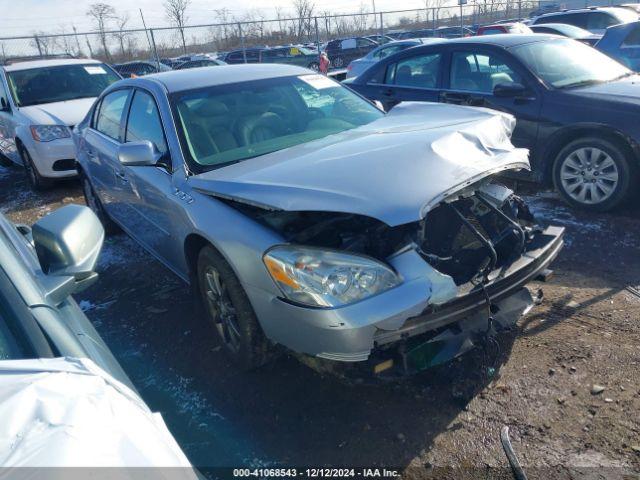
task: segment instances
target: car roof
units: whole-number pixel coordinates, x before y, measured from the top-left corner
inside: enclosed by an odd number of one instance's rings
[[[7,72],[24,70],[59,66],[70,65],[101,64],[100,61],[92,59],[49,59],[45,60],[23,61],[7,65],[3,67]]]
[[[450,39],[447,40],[446,45],[456,44],[460,43],[465,44],[482,44],[498,46],[505,48],[508,48],[519,45],[544,41],[550,40],[552,39],[557,40],[559,36],[548,34],[543,34],[539,33],[535,34],[508,34],[499,34],[483,36],[478,36]]]
[[[550,12],[539,15],[537,18],[547,17],[556,15],[557,16],[567,14],[582,13],[586,13],[596,11],[614,12],[617,11],[624,10],[624,7],[608,6],[596,7],[592,7],[573,9]]]
[[[215,73],[206,68],[171,71],[148,75],[142,78],[162,84],[169,93],[190,89],[194,89],[271,78],[310,74],[315,73],[308,69],[291,65],[277,64],[241,64],[237,65],[224,65],[215,67]],[[136,82],[142,79],[134,79],[130,81]]]

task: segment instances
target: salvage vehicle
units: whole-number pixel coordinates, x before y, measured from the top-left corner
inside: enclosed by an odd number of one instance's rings
[[[71,137],[71,130],[84,116],[102,90],[121,78],[111,67],[98,61],[87,59],[59,58],[39,60],[10,60],[0,67],[0,153],[16,164],[23,165],[30,184],[36,190],[46,188],[56,179],[76,176],[74,147]]]
[[[347,84],[352,89],[369,99],[380,101],[387,110],[404,101],[440,102],[485,107],[507,112],[515,116],[517,121],[512,139],[515,146],[529,149],[532,168],[523,178],[553,185],[569,204],[586,210],[603,211],[611,210],[632,196],[637,189],[640,166],[640,129],[636,119],[639,113],[640,88],[636,85],[638,78],[632,71],[593,48],[574,40],[543,34],[521,35],[500,34],[452,40],[443,43],[414,47],[384,59]]]
[[[638,14],[631,9],[618,7],[605,7],[590,7],[578,9],[564,10],[558,12],[546,13],[537,17],[532,19],[530,25],[537,25],[549,23],[557,23],[573,25],[587,30],[594,34],[604,34],[607,28],[616,25],[624,23],[634,22],[638,20]]]
[[[45,216],[31,227],[13,224],[0,213],[0,418],[12,420],[0,423],[0,467],[34,467],[161,466],[190,467],[188,460],[157,413],[153,413],[140,397],[126,374],[90,321],[72,297],[97,281],[95,268],[104,238],[104,231],[98,219],[86,206],[68,205]],[[185,469],[185,478],[196,478],[190,470]]]
[[[545,270],[563,246],[563,228],[539,226],[524,202],[509,189],[494,182],[497,174],[511,169],[528,169],[527,150],[514,148],[509,139],[515,120],[509,115],[484,109],[436,104],[404,104],[387,114],[335,81],[302,68],[282,65],[218,66],[215,77],[197,70],[165,73],[121,82],[108,89],[74,132],[85,199],[107,227],[119,226],[193,288],[225,349],[238,364],[249,369],[267,361],[276,344],[300,354],[341,362],[374,362],[381,357],[403,355],[403,361],[386,358],[375,366],[405,365],[408,371],[419,369],[435,341],[447,346],[447,358],[467,350],[477,338],[511,326],[534,302],[524,285]]]

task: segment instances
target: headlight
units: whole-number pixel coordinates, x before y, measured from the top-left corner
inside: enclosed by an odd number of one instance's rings
[[[66,138],[70,137],[70,132],[68,127],[59,125],[32,125],[30,128],[34,140],[41,142],[47,142],[52,141],[57,139]]]
[[[334,307],[352,303],[382,292],[394,287],[400,283],[399,277],[388,267],[382,263],[368,257],[315,248],[291,246],[274,247],[264,255],[263,260],[271,276],[288,299],[300,303],[313,306]]]

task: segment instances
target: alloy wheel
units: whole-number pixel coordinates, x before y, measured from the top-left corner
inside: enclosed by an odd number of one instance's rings
[[[239,351],[241,344],[241,335],[235,308],[232,303],[225,285],[218,271],[214,267],[210,267],[205,270],[205,293],[210,315],[214,322],[219,335],[225,345],[231,352],[235,353]]]
[[[605,151],[595,147],[582,147],[568,154],[562,162],[560,170],[560,182],[567,195],[577,202],[584,204],[596,204],[604,202],[612,196],[616,189],[619,179],[618,167],[612,157]]]

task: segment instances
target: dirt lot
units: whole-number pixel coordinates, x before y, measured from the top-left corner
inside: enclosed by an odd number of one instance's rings
[[[613,215],[591,215],[572,211],[549,194],[525,196],[542,221],[567,226],[567,246],[553,266],[556,274],[546,283],[529,285],[544,290],[544,302],[521,321],[517,335],[501,338],[500,348],[478,349],[461,359],[398,384],[346,385],[331,377],[323,376],[287,356],[256,372],[240,373],[229,363],[214,341],[213,332],[196,319],[188,288],[123,234],[108,238],[100,264],[101,282],[76,298],[115,353],[151,408],[162,412],[166,422],[194,464],[201,466],[334,465],[402,467],[409,478],[511,478],[498,435],[503,424],[511,427],[513,445],[530,478],[640,478],[640,297],[627,287],[640,288],[640,208],[631,206]],[[0,209],[16,222],[30,223],[62,203],[82,202],[78,184],[69,181],[44,194],[31,194],[19,169],[0,167]],[[601,393],[592,393],[593,384],[605,387]]]

